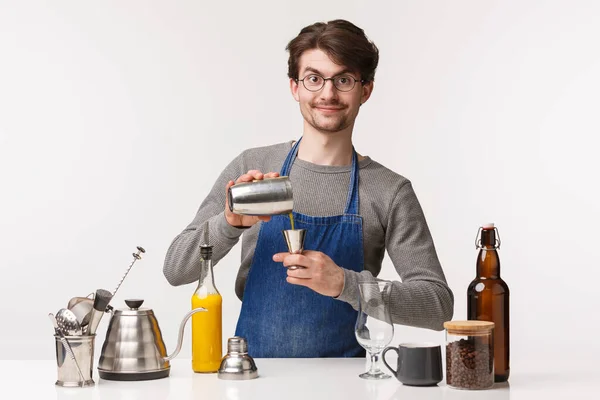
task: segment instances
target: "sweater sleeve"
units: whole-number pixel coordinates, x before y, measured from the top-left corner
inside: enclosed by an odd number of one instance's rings
[[[237,157],[225,168],[216,181],[208,195],[201,204],[192,222],[179,234],[175,237],[167,251],[163,268],[164,275],[169,283],[174,286],[184,285],[198,280],[200,271],[200,247],[204,232],[205,222],[208,221],[209,233],[209,242],[213,247],[213,265],[217,264],[238,242],[241,235],[246,229],[233,227],[227,223],[224,212],[226,195],[226,185],[229,180],[235,180],[244,173],[243,153]]]
[[[446,281],[445,276],[437,256],[434,244],[422,209],[410,182],[406,181],[399,189],[390,206],[387,222],[386,236],[386,249],[401,281],[394,281],[389,299],[389,306],[393,323],[441,331],[444,322],[453,319],[454,296]],[[345,278],[344,287],[338,299],[348,302],[356,309],[358,308],[358,282],[379,280],[368,271],[356,272],[344,269]]]

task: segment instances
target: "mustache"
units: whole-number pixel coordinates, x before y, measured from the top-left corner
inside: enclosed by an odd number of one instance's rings
[[[337,108],[340,109],[347,107],[344,104],[337,102],[334,103],[312,103],[311,106],[314,107]]]

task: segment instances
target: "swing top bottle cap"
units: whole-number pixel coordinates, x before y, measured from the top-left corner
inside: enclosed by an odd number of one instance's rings
[[[482,228],[485,229],[494,229],[495,226],[494,223],[485,223],[487,224],[483,224]]]

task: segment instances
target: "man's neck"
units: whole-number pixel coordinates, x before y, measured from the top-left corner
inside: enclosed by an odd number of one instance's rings
[[[325,133],[320,132],[313,129],[305,129],[303,135],[298,151],[298,158],[304,161],[319,165],[340,166],[350,165],[352,162],[352,150],[351,129],[333,133],[329,132]],[[365,158],[358,155],[359,161]]]

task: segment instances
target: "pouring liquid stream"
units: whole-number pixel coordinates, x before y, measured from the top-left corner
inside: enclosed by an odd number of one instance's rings
[[[294,225],[294,222],[293,213],[291,212],[288,214],[290,219],[291,225],[291,229],[293,230],[295,229]]]

